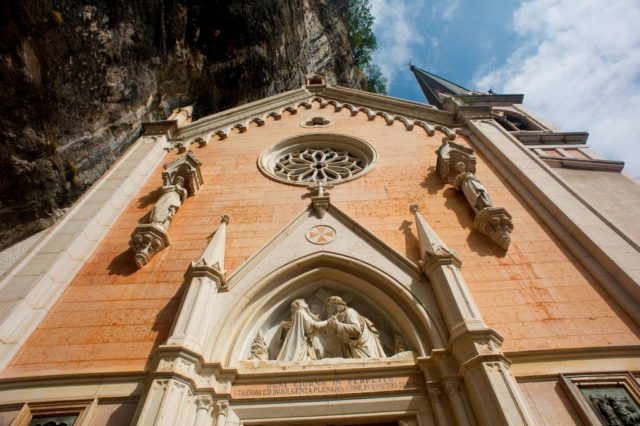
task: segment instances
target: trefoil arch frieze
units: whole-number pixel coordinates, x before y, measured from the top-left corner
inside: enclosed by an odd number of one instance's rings
[[[228,139],[234,129],[243,134],[250,129],[250,124],[254,123],[259,127],[263,126],[271,119],[279,122],[286,111],[291,115],[297,114],[299,108],[311,109],[315,101],[321,110],[333,106],[333,112],[337,113],[345,109],[349,110],[352,117],[364,112],[369,122],[378,117],[382,117],[387,125],[392,126],[396,121],[402,123],[407,131],[412,131],[416,126],[424,129],[428,136],[433,136],[436,130],[444,133],[449,140],[454,140],[459,129],[450,127],[440,124],[433,124],[424,120],[414,119],[398,114],[392,114],[382,110],[357,105],[350,103],[343,103],[336,100],[326,99],[319,96],[315,96],[303,101],[296,101],[284,106],[279,106],[271,110],[254,115],[250,115],[244,119],[231,121],[200,130],[197,135],[189,135],[175,137],[170,141],[173,148],[185,153],[196,141],[199,147],[205,146],[211,139],[216,137],[220,140]],[[203,139],[204,143],[199,142],[198,139]]]

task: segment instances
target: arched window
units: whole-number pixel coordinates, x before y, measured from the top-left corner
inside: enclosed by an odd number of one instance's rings
[[[543,130],[535,124],[527,117],[523,115],[510,111],[499,111],[495,118],[498,123],[505,129],[510,132],[515,131],[530,131]]]

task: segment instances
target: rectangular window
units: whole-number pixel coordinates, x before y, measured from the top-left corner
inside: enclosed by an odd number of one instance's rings
[[[97,404],[97,399],[80,401],[55,403],[49,402],[45,402],[25,403],[15,417],[10,425],[15,426],[79,426]]]

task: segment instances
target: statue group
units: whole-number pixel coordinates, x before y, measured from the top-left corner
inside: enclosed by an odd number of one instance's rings
[[[617,397],[610,395],[602,394],[590,397],[591,402],[606,422],[607,426],[636,426],[640,425],[640,414],[636,405],[628,397]]]
[[[321,319],[319,315],[312,313],[305,299],[297,299],[291,302],[290,309],[291,316],[289,321],[283,321],[280,325],[279,337],[281,344],[276,360],[281,361],[305,361],[325,358],[325,351],[320,337],[321,333],[333,335],[338,340],[343,358],[386,358],[380,339],[380,335],[373,322],[352,308],[339,296],[332,296],[327,299],[325,307],[327,315],[327,319]],[[252,359],[266,359],[263,357],[256,357],[256,351],[252,345]]]

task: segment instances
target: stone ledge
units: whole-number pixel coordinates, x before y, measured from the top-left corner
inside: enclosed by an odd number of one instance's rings
[[[525,145],[534,144],[586,144],[589,134],[586,132],[564,132],[542,131],[515,131],[509,133]]]
[[[543,160],[551,167],[598,171],[607,171],[620,173],[623,169],[625,164],[623,161],[587,159],[563,158],[547,156],[538,156]]]

